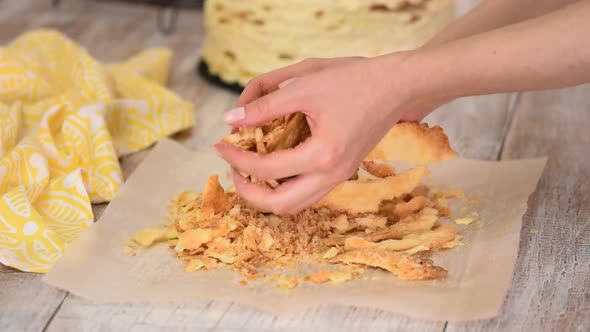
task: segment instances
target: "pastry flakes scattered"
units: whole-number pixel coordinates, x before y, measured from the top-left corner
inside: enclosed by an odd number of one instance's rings
[[[368,269],[379,269],[387,271],[404,280],[422,280],[446,277],[446,270],[433,264],[425,255],[444,248],[458,239],[458,229],[439,224],[439,213],[430,196],[402,193],[388,201],[393,208],[379,209],[374,212],[350,212],[318,206],[307,209],[296,215],[280,216],[260,212],[252,208],[234,192],[225,192],[219,184],[217,176],[211,176],[202,194],[190,191],[181,193],[171,201],[169,209],[170,226],[158,234],[152,230],[139,232],[133,239],[138,243],[147,247],[158,241],[166,241],[179,258],[186,262],[185,271],[192,272],[224,267],[231,269],[244,278],[243,284],[256,279],[262,279],[282,289],[291,289],[306,281],[313,284],[339,283],[361,278]],[[418,205],[418,210],[398,215],[409,204],[419,198],[426,203]],[[304,263],[317,265],[317,270],[303,274],[297,272],[297,267]],[[354,272],[344,271],[353,268]]]
[[[408,159],[420,165],[443,160],[454,155],[442,130],[415,124],[400,124],[392,129],[386,138],[359,168],[367,174],[356,176],[341,184],[316,204],[296,215],[279,216],[258,211],[250,206],[234,192],[225,191],[219,183],[217,175],[212,175],[208,180],[202,193],[186,191],[173,198],[169,206],[169,226],[159,233],[152,229],[139,232],[132,240],[146,248],[156,242],[166,241],[177,257],[186,262],[186,272],[204,271],[217,268],[228,268],[244,278],[239,283],[245,285],[252,280],[261,279],[282,289],[292,289],[306,282],[311,284],[340,283],[362,278],[368,269],[378,269],[389,272],[401,280],[422,280],[444,278],[448,272],[442,267],[437,266],[428,257],[432,252],[461,245],[458,229],[440,224],[440,218],[451,214],[445,200],[463,196],[460,192],[431,193],[429,188],[419,182],[427,171],[425,166],[416,166],[398,174],[390,165],[376,161],[382,157],[393,160]],[[263,154],[295,147],[311,135],[305,116],[297,113],[256,128],[243,128],[222,140],[243,149]],[[273,187],[289,179],[277,179],[266,183]],[[316,266],[315,271],[299,270],[300,265]],[[392,137],[403,141],[409,148],[400,148],[402,142],[391,144]]]

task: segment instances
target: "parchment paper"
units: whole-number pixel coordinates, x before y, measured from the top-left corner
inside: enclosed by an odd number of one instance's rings
[[[229,185],[226,164],[213,153],[195,153],[170,140],[165,140],[159,143],[123,186],[118,197],[111,202],[100,220],[83,233],[81,237],[70,246],[54,268],[43,278],[46,283],[91,300],[109,302],[162,302],[187,303],[212,300],[232,301],[248,305],[277,314],[287,313],[322,304],[333,303],[374,307],[423,319],[438,320],[467,320],[493,317],[498,313],[510,284],[517,255],[522,220],[528,196],[533,192],[545,165],[547,158],[513,161],[493,162],[458,159],[431,166],[432,176],[429,180],[435,186],[462,189],[467,195],[479,197],[481,202],[478,208],[482,221],[470,225],[458,226],[465,237],[466,245],[436,254],[433,258],[436,264],[449,270],[448,278],[437,281],[415,282],[400,281],[388,273],[376,272],[371,275],[378,280],[360,280],[338,285],[313,285],[305,283],[293,290],[285,291],[256,282],[244,287],[238,284],[240,278],[227,270],[200,271],[192,273],[184,273],[183,264],[165,244],[142,250],[135,256],[125,255],[123,243],[142,228],[163,224],[169,199],[182,190],[193,189],[200,192],[208,176],[217,172],[225,186]]]

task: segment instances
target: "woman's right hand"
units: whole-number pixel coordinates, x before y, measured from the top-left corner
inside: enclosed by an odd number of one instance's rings
[[[283,150],[264,155],[239,150],[232,146],[221,144],[216,146],[217,151],[234,169],[234,182],[238,194],[259,209],[280,214],[292,214],[302,210],[320,199],[337,185],[351,176],[365,157],[395,123],[399,121],[411,109],[417,109],[406,119],[417,119],[425,115],[428,109],[416,105],[433,105],[432,100],[415,93],[414,70],[401,70],[411,53],[401,52],[378,58],[313,59],[261,76],[250,83],[243,94],[237,108],[224,114],[224,121],[234,127],[246,127],[259,126],[279,117],[296,112],[305,114],[311,130],[311,137],[293,149]],[[251,175],[260,180],[291,178],[274,189],[246,181],[241,177],[240,172]]]

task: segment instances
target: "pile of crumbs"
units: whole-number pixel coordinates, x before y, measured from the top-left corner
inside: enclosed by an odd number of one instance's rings
[[[150,228],[139,231],[126,245],[128,254],[134,254],[137,246],[148,247],[159,242],[165,242],[185,264],[185,272],[203,271],[225,267],[244,277],[239,283],[245,285],[260,278],[282,289],[292,289],[303,283],[323,284],[328,283],[339,283],[365,278],[365,272],[371,269],[385,270],[402,280],[423,280],[444,278],[448,274],[444,268],[436,265],[429,258],[432,253],[461,245],[459,230],[452,226],[443,225],[439,219],[450,216],[451,212],[446,200],[464,198],[463,193],[457,190],[432,193],[430,188],[419,182],[425,172],[425,167],[416,167],[398,175],[390,165],[364,161],[361,175],[343,183],[318,203],[296,215],[282,216],[261,212],[250,206],[234,192],[222,189],[216,174],[209,178],[202,193],[191,191],[182,192],[171,200],[169,210],[170,225],[164,229]],[[316,266],[315,270],[303,272],[297,268],[303,265]],[[465,220],[456,220],[456,224],[468,224]]]

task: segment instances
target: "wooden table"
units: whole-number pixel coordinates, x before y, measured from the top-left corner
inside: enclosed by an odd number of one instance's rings
[[[433,331],[495,330],[500,331],[590,331],[590,141],[590,85],[571,89],[469,98],[456,101],[430,116],[427,122],[443,125],[454,147],[463,157],[493,160],[523,158],[548,155],[550,159],[537,190],[530,199],[521,234],[520,250],[513,281],[501,314],[494,319],[469,322],[420,321],[382,311],[351,307],[322,307],[290,317],[276,317],[233,304],[212,302],[196,306],[111,305],[96,304],[43,284],[39,275],[24,273],[0,265],[0,331],[156,331],[160,330],[223,331],[241,330],[334,331],[348,330]],[[144,48],[154,46],[169,46],[177,52],[169,85],[185,98],[194,101],[198,110],[195,115],[197,124],[191,133],[176,138],[195,150],[206,147],[215,140],[209,133],[222,124],[219,115],[231,106],[237,96],[207,85],[194,72],[203,36],[200,11],[184,11],[179,15],[178,30],[170,36],[159,34],[156,23],[157,11],[152,8],[95,1],[68,0],[55,10],[48,0],[0,1],[0,43],[4,44],[29,28],[52,27],[60,30],[85,46],[99,59],[105,61],[119,61]],[[122,164],[127,177],[146,154],[142,152],[122,159]],[[97,219],[105,206],[95,206]]]

